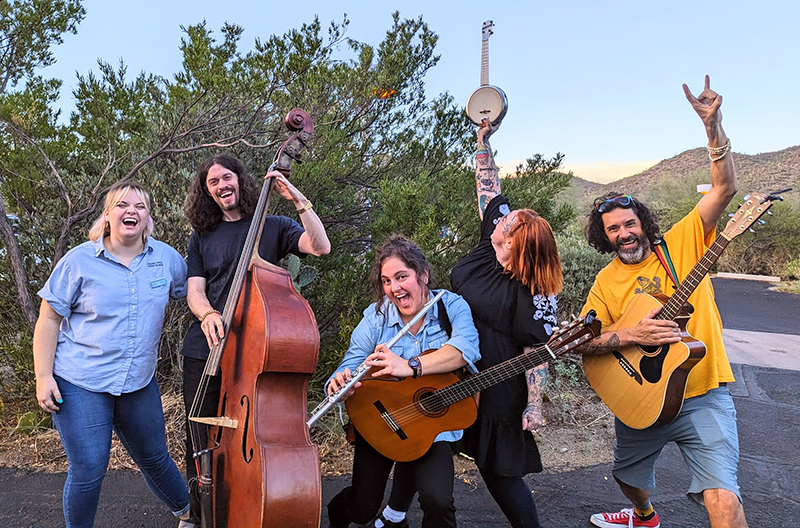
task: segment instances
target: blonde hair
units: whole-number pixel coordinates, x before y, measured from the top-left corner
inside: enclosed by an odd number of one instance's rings
[[[147,238],[154,232],[154,223],[150,215],[151,207],[151,200],[149,192],[138,182],[131,180],[126,181],[120,181],[112,185],[108,190],[105,198],[104,209],[89,231],[89,239],[93,241],[98,241],[101,237],[110,235],[110,227],[108,223],[105,219],[105,214],[108,212],[127,196],[130,191],[134,191],[144,204],[148,215],[147,220],[147,224],[142,235],[142,240],[146,243]]]
[[[530,288],[532,295],[539,294],[548,296],[560,293],[563,287],[563,280],[561,264],[555,239],[551,228],[548,222],[531,209],[518,210],[515,222],[504,236],[511,239],[510,258],[504,269],[514,277]]]

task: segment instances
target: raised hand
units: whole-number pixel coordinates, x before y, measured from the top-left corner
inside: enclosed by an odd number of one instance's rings
[[[691,92],[687,85],[683,83],[683,89],[687,99],[707,127],[712,127],[718,125],[722,120],[720,109],[722,102],[722,96],[710,89],[710,78],[706,74],[705,79],[704,89],[696,98]]]

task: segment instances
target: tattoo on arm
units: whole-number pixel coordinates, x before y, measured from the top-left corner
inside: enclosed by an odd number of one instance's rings
[[[602,334],[588,343],[588,344],[584,346],[582,352],[588,355],[598,355],[610,352],[619,347],[620,345],[620,341],[619,337],[616,333],[612,333],[609,337],[607,334]]]
[[[544,383],[547,373],[548,365],[546,362],[545,364],[538,366],[526,371],[526,379],[528,387],[528,404],[541,405],[543,395]]]
[[[480,218],[483,219],[486,205],[493,197],[500,194],[500,183],[499,172],[494,160],[493,154],[488,139],[483,142],[479,142],[476,152],[476,168],[475,172],[477,189],[478,201]]]

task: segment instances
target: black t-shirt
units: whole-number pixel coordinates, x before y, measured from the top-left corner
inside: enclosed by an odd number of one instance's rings
[[[480,371],[521,354],[525,346],[533,346],[546,342],[557,323],[555,300],[539,295],[533,296],[529,288],[504,271],[496,256],[490,237],[496,226],[497,220],[510,212],[508,199],[499,195],[488,203],[481,226],[481,237],[477,247],[462,259],[453,269],[450,276],[453,291],[464,297],[471,309],[480,340],[481,359],[476,365]],[[464,451],[475,459],[478,466],[504,476],[521,476],[531,472],[541,471],[540,457],[531,433],[522,430],[522,414],[527,404],[527,384],[524,375],[520,375],[482,391],[478,420],[465,432]]]
[[[206,295],[213,308],[221,312],[224,308],[236,271],[252,219],[247,218],[232,222],[221,222],[217,228],[207,233],[191,232],[188,247],[188,277],[204,277],[206,281]],[[291,253],[301,256],[306,256],[298,250],[298,240],[305,230],[296,221],[280,216],[267,216],[264,221],[264,227],[259,246],[259,254],[264,260],[277,265],[280,260]],[[186,356],[199,359],[206,359],[209,352],[206,339],[198,321],[195,317],[185,337],[182,354]]]

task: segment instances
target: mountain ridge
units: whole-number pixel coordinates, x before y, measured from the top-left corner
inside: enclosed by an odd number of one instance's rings
[[[691,179],[704,176],[706,182],[710,182],[710,164],[706,148],[695,148],[666,159],[639,173],[604,184],[583,179],[578,176],[572,176],[572,192],[575,199],[582,201],[613,191],[634,195],[645,195],[649,189],[653,189],[668,178],[672,178],[676,183],[686,183]],[[780,190],[790,187],[797,189],[800,185],[800,144],[782,150],[751,155],[731,152],[737,172],[738,186],[741,191],[754,192],[767,192]]]

